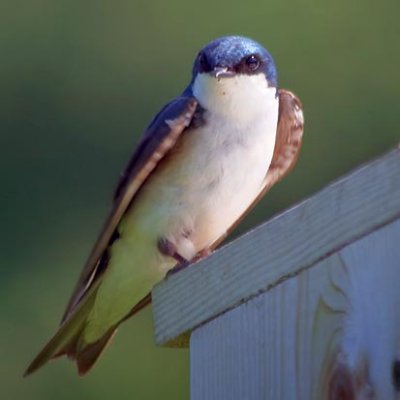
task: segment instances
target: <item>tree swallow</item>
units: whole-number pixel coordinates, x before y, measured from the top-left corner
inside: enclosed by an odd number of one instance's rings
[[[30,374],[50,359],[63,355],[75,360],[80,374],[86,373],[93,365],[122,322],[149,303],[151,290],[172,268],[182,266],[206,256],[217,246],[270,187],[284,176],[295,164],[301,145],[303,130],[303,116],[301,102],[289,91],[277,88],[277,73],[274,61],[268,51],[252,39],[236,36],[228,36],[212,41],[199,52],[194,62],[191,81],[183,93],[165,106],[149,125],[118,183],[111,212],[82,272],[67,307],[58,331],[28,367],[26,374]]]

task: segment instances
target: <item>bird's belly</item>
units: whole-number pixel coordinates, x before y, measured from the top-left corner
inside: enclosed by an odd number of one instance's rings
[[[232,126],[220,126],[217,121],[212,121],[204,127],[187,132],[180,148],[167,159],[144,189],[141,198],[136,200],[144,206],[138,205],[131,218],[132,224],[137,224],[139,218],[145,226],[153,226],[157,231],[157,236],[168,239],[176,248],[178,253],[189,261],[200,251],[209,246],[226,232],[246,210],[261,190],[263,181],[271,161],[275,142],[277,115],[272,117],[249,130]],[[210,125],[215,127],[210,130]]]
[[[243,149],[237,149],[228,154],[219,154],[214,160],[198,169],[201,175],[197,181],[203,184],[196,185],[196,178],[187,190],[178,200],[184,205],[184,214],[190,217],[186,220],[180,218],[181,213],[177,210],[170,216],[184,226],[188,225],[185,230],[191,234],[187,237],[193,244],[196,253],[210,245],[227,231],[232,224],[239,218],[259,192],[268,167],[268,159],[258,157],[256,152]],[[178,240],[179,248],[179,232],[172,231],[172,237]]]
[[[159,239],[164,238],[171,242],[181,256],[188,260],[193,259],[198,252],[208,247],[226,232],[229,228],[245,211],[259,193],[272,158],[275,140],[278,107],[271,111],[267,119],[251,129],[241,129],[234,125],[230,126],[211,120],[203,127],[186,131],[178,147],[162,161],[143,186],[118,227],[120,237],[111,247],[109,264],[96,298],[84,335],[87,342],[93,342],[128,313],[130,309],[150,291],[153,285],[164,277],[167,271],[177,264],[175,259],[160,252],[157,245]]]

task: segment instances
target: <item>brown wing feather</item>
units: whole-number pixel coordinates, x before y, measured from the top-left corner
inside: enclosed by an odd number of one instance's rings
[[[79,375],[84,375],[90,370],[104,350],[111,341],[116,333],[118,325],[129,318],[136,313],[146,306],[151,303],[151,295],[149,294],[133,307],[129,314],[124,317],[116,326],[111,327],[107,333],[102,336],[99,340],[95,342],[85,346],[82,350],[77,350],[75,346],[70,352],[66,351],[70,358],[76,359],[78,370]]]
[[[152,131],[152,124],[135,152],[125,172],[122,176],[117,188],[114,205],[108,217],[101,233],[83,269],[63,316],[62,321],[65,321],[74,310],[81,300],[84,295],[93,283],[99,266],[114,235],[117,227],[122,217],[135,195],[159,162],[169,151],[175,144],[182,133],[189,125],[196,110],[197,102],[194,98],[187,98],[180,101],[186,101],[183,110],[175,119],[160,121],[164,125],[163,129],[168,132],[161,137]],[[155,124],[157,128],[160,128],[158,124]]]
[[[228,230],[227,234],[229,234],[260,199],[272,186],[290,172],[297,160],[301,146],[303,131],[303,116],[301,103],[297,97],[289,91],[283,90],[279,90],[279,115],[275,147],[271,163],[267,173],[260,193],[250,206],[237,222]],[[71,355],[77,359],[78,369],[80,374],[84,374],[90,369],[114,334],[116,327],[112,327],[109,332],[98,341],[88,346],[81,351]],[[132,309],[121,322],[127,319],[151,302],[151,295],[149,294],[138,303]],[[126,179],[126,175],[123,175],[117,190],[117,196]],[[226,237],[224,236],[214,243],[212,247],[214,248]]]
[[[117,328],[113,327],[97,341],[86,346],[83,350],[76,353],[72,353],[72,358],[77,360],[76,361],[79,375],[83,375],[87,373],[93,366],[101,354],[110,342],[116,333],[116,329]]]
[[[150,125],[118,185],[114,205],[101,234],[81,274],[80,278],[69,302],[59,329],[30,364],[25,372],[25,376],[35,371],[51,359],[65,354],[69,357],[76,360],[80,374],[86,373],[93,365],[107,344],[112,338],[118,324],[110,328],[110,330],[97,341],[88,345],[81,342],[80,336],[88,311],[92,306],[98,286],[101,282],[100,278],[108,266],[108,247],[118,236],[117,227],[121,218],[133,200],[135,195],[162,158],[174,147],[180,136],[190,124],[197,107],[197,100],[187,97],[177,99],[165,107]],[[150,294],[131,309],[130,316],[138,311],[150,302]]]
[[[279,92],[279,115],[276,142],[273,157],[267,174],[264,182],[264,186],[260,196],[263,196],[267,190],[284,177],[292,170],[296,163],[301,149],[304,126],[304,119],[302,105],[299,99],[294,94],[282,88]]]
[[[295,165],[300,152],[304,127],[304,120],[301,101],[291,92],[282,88],[278,92],[279,100],[279,112],[276,139],[274,151],[271,163],[259,194],[248,208],[242,215],[228,230],[225,234],[212,244],[211,248],[214,249],[230,234],[271,187],[289,173]]]

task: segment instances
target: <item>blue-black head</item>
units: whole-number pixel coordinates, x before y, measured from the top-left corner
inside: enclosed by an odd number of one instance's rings
[[[217,39],[211,42],[201,49],[194,63],[193,70],[193,79],[200,73],[208,73],[218,78],[228,77],[240,74],[254,75],[264,73],[270,87],[277,87],[277,72],[273,58],[265,48],[254,40],[245,37],[237,36],[226,36]]]

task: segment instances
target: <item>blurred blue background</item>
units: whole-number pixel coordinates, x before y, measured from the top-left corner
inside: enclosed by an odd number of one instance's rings
[[[153,339],[151,307],[123,325],[114,341],[91,373],[83,379],[77,377],[73,364],[64,359],[53,363],[28,379],[20,378],[25,366],[54,331],[77,277],[107,213],[116,181],[139,137],[154,114],[170,99],[179,93],[189,81],[192,61],[201,46],[216,37],[228,34],[247,35],[261,42],[270,50],[278,65],[280,86],[293,90],[303,101],[306,119],[304,146],[295,171],[268,194],[236,231],[236,235],[318,190],[333,179],[394,146],[399,140],[400,2],[396,0],[328,1],[305,0],[268,1],[205,0],[201,2],[125,0],[78,1],[74,0],[40,1],[0,0],[0,65],[1,183],[0,347],[0,392],[3,399],[98,399],[188,399],[188,351],[156,348]]]

